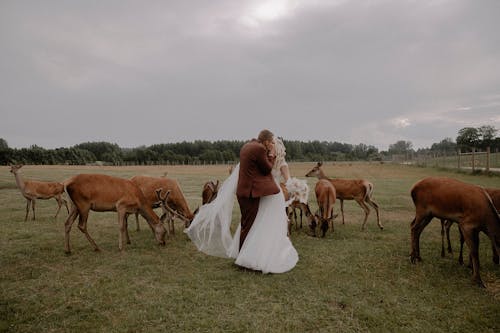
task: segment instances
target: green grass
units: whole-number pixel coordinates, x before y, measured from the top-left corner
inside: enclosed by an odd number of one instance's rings
[[[353,201],[345,201],[346,225],[341,225],[337,217],[334,233],[329,232],[324,239],[309,237],[305,229],[292,231],[291,238],[301,257],[296,267],[286,274],[267,275],[240,269],[229,259],[211,257],[198,252],[182,232],[181,223],[177,224],[176,235],[170,238],[165,248],[157,247],[145,222],[141,221],[142,230],[136,233],[133,219],[129,227],[132,244],[122,254],[118,250],[118,228],[115,213],[91,213],[87,228],[103,252],[96,253],[75,226],[71,233],[72,256],[64,253],[64,211],[55,222],[53,216],[57,207],[54,200],[38,202],[37,220],[24,222],[25,200],[15,187],[14,178],[5,167],[0,173],[0,332],[222,332],[498,332],[500,328],[500,268],[492,263],[489,241],[482,234],[480,253],[482,277],[487,289],[481,289],[471,284],[471,270],[457,264],[458,236],[455,226],[452,230],[454,254],[440,258],[440,226],[437,219],[425,229],[421,238],[421,254],[424,261],[414,266],[409,262],[410,242],[409,224],[415,212],[408,191],[417,180],[430,175],[446,175],[483,186],[500,187],[500,178],[413,167],[384,164],[345,163],[324,165],[327,176],[343,178],[364,177],[375,184],[374,200],[380,205],[384,231],[377,229],[374,211],[369,217],[366,231],[361,231],[362,211]],[[61,180],[80,172],[99,172],[125,177],[141,174],[159,176],[168,171],[168,176],[178,179],[193,210],[201,203],[201,186],[208,179],[225,179],[228,174],[225,166],[187,167],[36,167],[22,168],[23,176],[41,180]],[[290,164],[292,175],[302,178],[314,163]],[[237,223],[239,215],[236,203],[232,222]],[[311,208],[316,209],[314,194],[311,190]],[[313,191],[316,179],[306,178]]]

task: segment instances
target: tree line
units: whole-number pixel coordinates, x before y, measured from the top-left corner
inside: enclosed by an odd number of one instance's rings
[[[490,125],[485,125],[476,128],[472,127],[465,127],[459,130],[455,141],[449,137],[445,138],[437,143],[433,143],[430,148],[421,148],[417,150],[414,150],[411,142],[402,140],[390,145],[387,154],[391,155],[426,154],[436,153],[442,155],[453,155],[460,151],[461,152],[469,152],[473,149],[478,150],[484,150],[489,147],[493,151],[500,151],[500,137],[497,137],[498,129]]]
[[[245,141],[201,141],[158,144],[133,148],[121,148],[116,143],[102,142],[86,142],[67,148],[45,149],[34,144],[29,148],[10,148],[5,140],[0,138],[0,164],[6,165],[10,163],[37,164],[59,164],[80,165],[101,163],[109,165],[144,165],[167,164],[195,164],[234,163],[239,160],[239,152]],[[337,142],[315,141],[308,142],[284,140],[287,151],[287,161],[347,160],[381,160],[382,156],[376,147],[363,144],[355,145]]]
[[[111,165],[144,165],[167,164],[195,164],[234,163],[238,161],[240,148],[246,141],[204,141],[198,140],[191,142],[168,143],[132,148],[123,148],[114,143],[104,142],[86,142],[67,148],[46,149],[36,145],[26,148],[10,148],[6,140],[0,137],[0,164],[6,165],[14,163],[31,164],[58,164],[81,165],[101,163]],[[287,160],[308,162],[319,161],[379,161],[390,159],[392,155],[414,152],[411,142],[402,140],[390,145],[388,151],[379,151],[375,146],[363,144],[354,145],[340,142],[283,140],[287,153]],[[446,138],[428,148],[416,150],[416,153],[435,152],[455,154],[459,149],[466,151],[475,148],[490,147],[494,149],[500,149],[500,138],[496,137],[498,130],[491,126],[482,126],[478,128],[467,127],[460,130],[455,142],[450,138]]]

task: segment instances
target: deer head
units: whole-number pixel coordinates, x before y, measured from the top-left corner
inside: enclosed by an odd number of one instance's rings
[[[207,182],[204,186],[202,196],[203,200],[203,204],[206,204],[212,202],[216,197],[218,192],[219,184],[219,180],[215,183],[212,181]]]
[[[170,194],[170,190],[166,192],[165,196],[162,197],[161,192],[162,192],[162,188],[160,188],[156,190],[156,194],[159,201],[161,207],[164,213],[162,216],[164,220],[167,216],[171,215],[173,217],[177,217],[183,221],[184,221],[185,227],[188,227],[191,221],[191,220],[170,207],[167,203],[167,199],[169,194]]]
[[[22,168],[23,166],[22,164],[18,164],[16,165],[10,165],[10,172],[14,174],[17,174],[18,170]]]
[[[304,176],[309,177],[319,177],[321,173],[321,168],[323,164],[323,162],[317,162],[317,164]]]

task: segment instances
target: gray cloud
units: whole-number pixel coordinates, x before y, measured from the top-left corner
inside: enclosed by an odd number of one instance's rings
[[[0,113],[0,135],[15,147],[37,144],[46,147],[68,146],[85,141],[105,140],[129,147],[186,140],[249,139],[265,127],[288,139],[335,141],[372,144],[383,150],[398,140],[411,140],[416,148],[427,146],[446,137],[455,138],[460,127],[490,124],[500,128],[500,24],[496,16],[500,9],[500,3],[493,0],[478,3],[464,0],[300,1],[227,1],[179,1],[138,3],[133,1],[79,2],[4,1],[0,3]]]

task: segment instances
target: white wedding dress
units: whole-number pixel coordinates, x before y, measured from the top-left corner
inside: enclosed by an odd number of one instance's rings
[[[260,201],[257,216],[239,252],[240,225],[232,237],[230,229],[239,171],[239,163],[234,169],[231,175],[225,180],[220,189],[215,200],[208,204],[201,206],[190,226],[184,231],[200,251],[210,255],[228,258],[234,258],[237,265],[266,273],[281,273],[291,270],[296,264],[298,260],[298,254],[287,235],[287,217],[285,211],[285,203],[283,193],[262,197]],[[279,171],[273,169],[273,177],[279,185]]]

